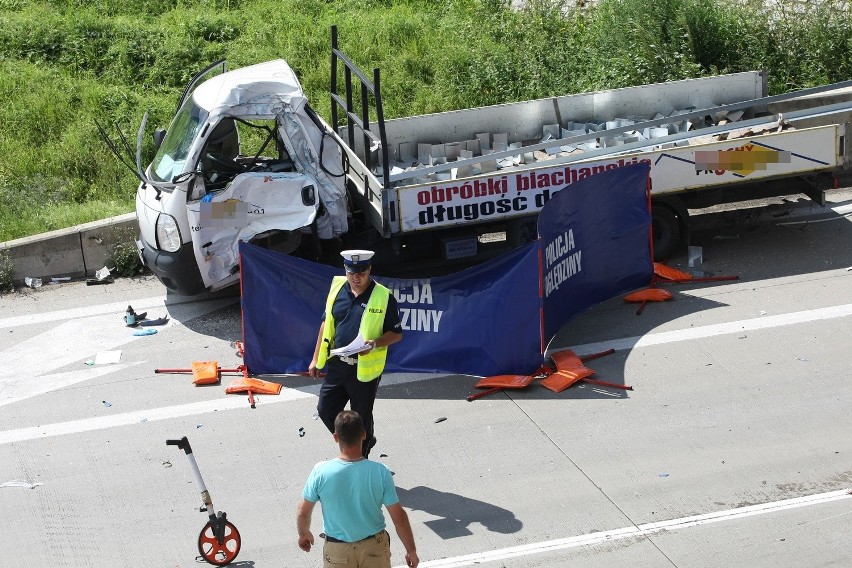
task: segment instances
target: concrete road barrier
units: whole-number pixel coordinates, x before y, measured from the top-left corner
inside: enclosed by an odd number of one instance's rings
[[[138,234],[138,228],[135,213],[129,213],[124,215],[113,217],[59,230],[0,243],[0,252],[8,252],[13,264],[13,282],[17,285],[22,285],[26,277],[39,278],[47,281],[52,277],[70,277],[75,278],[93,276],[97,270],[104,267],[114,245],[128,236]]]

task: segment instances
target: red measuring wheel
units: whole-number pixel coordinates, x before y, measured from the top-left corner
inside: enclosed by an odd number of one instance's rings
[[[225,521],[220,541],[215,532],[217,528],[212,522],[208,522],[202,529],[198,538],[198,549],[201,556],[208,563],[219,566],[223,566],[227,565],[233,561],[239,553],[241,545],[241,540],[239,532],[233,524],[229,521]]]
[[[201,558],[211,564],[218,566],[225,566],[231,563],[238,555],[241,545],[241,540],[239,532],[233,524],[227,520],[227,514],[223,511],[216,511],[213,505],[212,499],[203,480],[188,439],[184,436],[180,439],[171,439],[166,441],[166,445],[174,445],[184,451],[196,482],[200,490],[203,504],[199,511],[208,513],[208,521],[200,532],[198,540],[198,548]]]

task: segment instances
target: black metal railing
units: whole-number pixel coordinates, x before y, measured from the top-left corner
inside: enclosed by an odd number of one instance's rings
[[[382,101],[380,90],[380,73],[378,68],[374,68],[372,83],[366,76],[347,56],[338,49],[337,26],[331,26],[331,40],[332,44],[330,94],[331,98],[331,118],[333,127],[337,129],[342,126],[339,122],[339,109],[344,109],[346,117],[346,139],[350,148],[358,155],[370,171],[374,171],[373,149],[377,147],[381,157],[382,177],[381,182],[384,188],[389,185],[389,161]],[[360,108],[355,108],[353,93],[353,74],[360,83]],[[343,97],[338,91],[338,62],[343,63],[344,85],[345,92]],[[370,94],[375,106],[375,121],[378,131],[378,137],[371,129],[370,106]],[[355,145],[356,128],[361,132],[363,146],[359,155]],[[364,180],[365,184],[365,192],[370,192],[368,180]]]

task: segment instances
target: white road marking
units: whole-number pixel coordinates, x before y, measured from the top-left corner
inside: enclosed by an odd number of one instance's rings
[[[749,506],[711,513],[605,531],[513,547],[420,563],[420,568],[456,568],[506,560],[506,559],[579,547],[591,546],[602,543],[632,538],[646,537],[666,531],[673,531],[706,524],[733,520],[746,517],[771,513],[796,508],[822,504],[852,498],[852,492],[847,489],[815,495]],[[395,568],[405,568],[403,565]]]
[[[99,366],[96,373],[90,368],[53,374],[55,370],[94,357],[98,352],[113,350],[143,337],[133,335],[134,330],[126,327],[121,320],[129,302],[138,313],[153,308],[165,308],[165,296],[150,298],[141,298],[126,302],[99,305],[0,319],[0,328],[55,322],[61,322],[50,330],[32,337],[0,352],[0,358],[4,363],[0,368],[0,407],[20,400],[127,368],[119,365]],[[234,303],[234,299],[227,298],[216,300],[181,304],[181,319],[187,321]],[[159,333],[180,324],[173,318],[167,325],[156,327]]]
[[[111,350],[140,338],[132,335],[132,329],[116,326],[113,322],[114,316],[102,315],[96,317],[66,321],[48,331],[16,344],[0,353],[4,365],[0,367],[0,406],[53,390],[118,370],[115,365],[96,367],[107,371],[92,375],[92,368],[86,367],[79,370],[56,374],[50,374],[55,370],[94,356],[97,352]]]
[[[135,299],[128,302],[119,302],[107,304],[102,304],[56,311],[4,318],[0,318],[0,329],[27,325],[82,318],[110,314],[123,315],[128,305],[134,306],[135,312],[141,312],[149,309],[166,307],[166,295]]]
[[[176,306],[190,310],[189,316],[182,319],[186,320],[237,302],[238,298],[226,298],[199,300],[189,300],[167,304],[167,295],[134,299],[133,300],[88,306],[20,316],[0,318],[0,329],[74,319],[82,319],[109,314],[113,314],[113,321],[121,321],[114,318],[123,316],[128,305],[134,306],[134,310],[138,313],[148,310],[160,308],[167,310]]]
[[[150,422],[235,409],[244,409],[248,406],[247,395],[228,395],[220,399],[130,412],[4,431],[0,431],[0,445],[50,437],[81,433],[146,422]],[[315,385],[309,385],[298,389],[282,388],[280,395],[255,395],[259,407],[318,396],[321,384],[318,380]],[[395,375],[382,378],[382,385],[404,384],[429,379],[431,376],[417,375]]]
[[[0,384],[0,393],[3,397],[0,401],[0,406],[10,404],[34,396],[63,388],[126,369],[136,365],[142,362],[136,362],[127,364],[103,365],[90,367],[84,370],[78,370],[62,373],[38,376],[27,381],[8,381]]]
[[[139,338],[132,335],[132,329],[114,324],[114,317],[103,315],[82,320],[73,320],[64,322],[45,332],[18,343],[0,353],[4,364],[0,368],[0,390],[4,384],[18,379],[29,380],[73,363],[92,357],[99,351],[109,351]]]
[[[852,304],[846,304],[837,306],[776,315],[678,330],[654,333],[644,335],[580,345],[570,349],[578,355],[585,355],[605,351],[609,349],[624,350],[704,338],[747,331],[751,331],[846,317],[852,315]]]
[[[838,306],[673,331],[654,333],[642,336],[582,345],[572,349],[579,354],[599,352],[610,348],[625,349],[655,345],[726,334],[852,316],[852,304]],[[76,331],[73,322],[66,322],[68,327],[59,326],[45,343],[44,335],[31,339],[25,349],[11,348],[0,354],[8,362],[0,370],[0,394],[7,396],[6,392],[13,390],[8,384],[20,375],[14,369],[21,369],[35,359],[39,375],[80,359],[79,348],[82,342],[90,341],[99,351],[120,345],[107,341],[111,334],[87,339],[84,333]],[[242,397],[237,397],[128,413],[0,432],[0,444],[103,429],[137,423],[143,420],[159,420],[243,407],[245,402]],[[263,398],[266,404],[284,402],[318,394],[319,384],[297,390],[283,389],[280,396]],[[399,384],[429,379],[429,375],[400,375],[383,377],[384,384]],[[55,386],[75,380],[71,374],[52,374]],[[62,345],[68,337],[75,337],[75,353],[69,354]],[[45,356],[44,344],[57,351]],[[123,342],[139,338],[123,336]],[[21,394],[17,391],[16,399],[20,400]],[[0,406],[8,402],[0,399]],[[34,389],[30,395],[39,394]],[[88,322],[91,327],[91,317]]]
[[[233,395],[226,398],[167,407],[157,408],[44,425],[0,432],[0,445],[30,440],[106,429],[115,427],[203,414],[226,410],[249,407],[245,395]],[[282,388],[281,394],[274,397],[256,396],[261,401],[258,405],[272,404],[316,396],[310,393]],[[318,394],[319,385],[316,389]]]

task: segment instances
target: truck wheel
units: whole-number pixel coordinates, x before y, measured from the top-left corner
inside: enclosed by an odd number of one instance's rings
[[[681,235],[681,229],[680,220],[675,212],[671,209],[665,206],[652,206],[652,232],[653,238],[654,260],[659,261],[663,260],[670,256],[674,251],[679,243]]]

